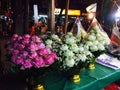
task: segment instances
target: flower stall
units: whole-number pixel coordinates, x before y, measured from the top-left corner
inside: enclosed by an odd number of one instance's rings
[[[106,11],[102,10],[104,7],[103,3],[109,1],[100,0],[103,2],[97,1],[86,1],[85,6],[80,4],[84,4],[83,1],[79,2],[79,9],[76,5],[77,2],[73,0],[73,4],[72,10],[75,6],[80,10],[80,18],[79,16],[70,18],[72,23],[69,22],[68,11],[71,5],[70,0],[66,0],[63,5],[57,6],[58,3],[63,3],[63,0],[51,0],[49,1],[45,0],[41,0],[39,4],[36,3],[40,1],[33,2],[35,0],[30,1],[28,0],[24,1],[17,0],[15,3],[14,0],[9,0],[10,8],[13,8],[13,12],[12,12],[14,20],[10,21],[15,25],[10,29],[16,29],[11,32],[10,36],[4,35],[7,37],[7,41],[5,49],[6,55],[5,54],[8,67],[10,73],[14,74],[18,74],[24,77],[25,85],[25,90],[39,90],[89,90],[87,89],[93,90],[97,90],[102,88],[106,86],[116,80],[120,78],[120,70],[113,70],[109,68],[104,67],[97,62],[98,57],[109,49],[109,46],[111,43],[107,33],[103,30],[102,26],[102,22],[100,26],[99,21],[103,21]],[[88,12],[94,14],[92,18],[88,20],[88,13],[85,13],[82,9],[86,7],[88,3],[90,4],[94,2],[98,4],[96,8],[96,5],[89,10],[95,9],[94,8],[99,9],[101,14],[101,12],[104,12],[102,17],[102,15],[97,16],[99,13],[93,12]],[[37,9],[42,7],[41,12],[44,12],[43,8],[46,8],[47,14],[42,22],[42,18],[36,21],[41,13],[37,12]],[[55,18],[54,12],[55,8],[61,8],[60,14]],[[65,17],[62,17],[62,12],[65,8]],[[28,10],[36,4],[33,11]],[[82,20],[86,20],[87,23],[82,22]],[[60,27],[60,30],[56,30],[57,27]],[[99,16],[100,16],[101,20],[97,20]],[[19,87],[15,86],[18,88],[22,85],[18,83]],[[115,5],[116,0],[112,1]],[[29,23],[28,19],[32,19]],[[68,28],[68,24],[70,24],[70,28]],[[64,18],[64,21],[59,19]],[[108,64],[106,60],[104,63]],[[0,49],[3,49],[2,45]],[[45,24],[44,20],[47,21]],[[1,3],[5,1],[0,1]],[[34,11],[34,16],[32,15]],[[1,57],[5,56],[3,54]],[[28,8],[30,4],[30,8]]]
[[[84,31],[82,31],[79,26],[79,34],[77,34],[77,36],[71,32],[67,32],[66,34],[60,33],[58,35],[50,32],[46,32],[46,34],[42,35],[31,35],[27,34],[23,35],[14,34],[8,41],[6,45],[7,53],[7,58],[11,65],[10,65],[12,70],[16,72],[21,72],[26,75],[26,80],[28,84],[31,89],[35,88],[39,88],[46,89],[46,84],[45,86],[46,81],[46,77],[52,72],[52,73],[56,72],[56,71],[60,73],[69,81],[71,81],[75,83],[81,82],[80,73],[86,69],[95,69],[95,59],[102,53],[106,51],[110,43],[110,40],[106,33],[101,30],[101,28],[99,24],[95,18],[94,18],[90,28],[89,32],[81,33]],[[82,34],[87,34],[85,35]],[[82,37],[85,36],[84,38]]]

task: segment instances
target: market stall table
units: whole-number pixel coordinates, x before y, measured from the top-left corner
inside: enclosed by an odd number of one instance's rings
[[[58,72],[54,72],[49,74],[46,78],[45,83],[45,90],[100,90],[104,87],[119,79],[120,79],[120,68],[119,70],[115,70],[101,65],[96,63],[95,66],[96,68],[93,70],[87,69],[86,71],[86,69],[81,71],[80,76],[81,79],[80,82],[76,83],[74,83],[70,81],[65,77],[66,75],[62,73]],[[17,90],[28,90],[27,87],[26,83],[25,85],[25,81],[24,79],[26,78],[20,78],[20,75],[16,76],[18,75],[15,75],[11,76],[3,76],[3,79],[1,76],[0,83],[0,90],[10,90],[8,89]]]
[[[97,67],[93,70],[88,70],[90,69],[84,70],[80,73],[80,78],[81,78],[80,82],[76,83],[74,83],[66,79],[63,74],[59,73],[53,73],[49,75],[46,79],[46,90],[90,90],[88,89],[93,90],[99,90],[110,84],[115,81],[119,79],[120,79],[120,70],[114,70],[110,68],[103,66],[99,64],[95,64],[95,67]]]

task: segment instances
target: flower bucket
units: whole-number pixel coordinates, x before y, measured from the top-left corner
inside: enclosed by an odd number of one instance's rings
[[[94,68],[95,70],[95,66],[94,63],[90,63],[89,65],[89,69],[93,70]]]
[[[45,90],[44,84],[45,78],[44,76],[35,77],[31,76],[31,77],[26,78],[26,81],[28,90]]]
[[[66,71],[68,80],[69,80],[76,83],[76,82],[80,82],[80,71],[82,70],[74,67]]]

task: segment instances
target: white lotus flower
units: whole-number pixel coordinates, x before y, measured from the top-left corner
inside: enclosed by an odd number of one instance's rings
[[[66,66],[68,67],[72,67],[76,64],[75,63],[74,59],[66,59],[65,62]]]
[[[84,48],[80,46],[79,48],[80,52],[83,52],[84,50]]]
[[[91,48],[90,49],[92,52],[97,51],[98,51],[98,47],[94,45],[89,47]]]
[[[52,49],[52,45],[49,44],[45,46],[49,47],[48,48]]]
[[[74,38],[67,38],[66,41],[66,43],[71,45],[76,42]]]
[[[72,36],[74,35],[70,32],[68,32],[67,35]]]
[[[100,44],[98,45],[98,49],[102,51],[106,49],[105,48],[104,45]]]
[[[105,45],[110,45],[110,39],[106,39],[105,41]]]
[[[61,46],[61,50],[66,51],[64,50],[68,50],[68,46],[65,44],[64,44]]]
[[[91,41],[87,41],[86,44],[87,45],[89,46],[93,45],[93,42]]]
[[[86,61],[87,58],[85,54],[81,54],[77,57],[82,61]]]
[[[51,36],[53,40],[59,40],[59,37],[56,35],[54,34]]]
[[[89,35],[88,38],[88,40],[91,40],[93,41],[97,38],[95,36],[91,35]]]
[[[72,51],[68,50],[64,52],[64,55],[67,57],[74,57],[74,53]]]
[[[89,47],[88,45],[84,45],[84,49],[87,49],[88,51]]]
[[[96,36],[98,40],[101,36],[101,34],[97,33]]]
[[[99,41],[103,41],[105,39],[102,35],[101,37],[97,37],[98,42]]]
[[[52,44],[52,40],[49,39],[44,42],[48,45],[51,45]]]
[[[74,52],[78,52],[79,48],[78,48],[77,44],[71,44],[73,45],[69,48]]]
[[[93,43],[94,45],[98,45],[99,43],[96,39]]]
[[[92,54],[89,50],[85,50],[84,53],[86,56],[92,56]]]

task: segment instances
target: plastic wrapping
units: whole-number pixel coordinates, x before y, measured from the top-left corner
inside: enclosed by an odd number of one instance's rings
[[[112,34],[110,38],[111,40],[111,44],[109,48],[109,53],[119,58],[120,60],[120,26],[119,25],[115,25],[117,26],[113,27]]]
[[[83,27],[81,23],[79,18],[76,18],[75,24],[74,22],[72,29],[71,28],[71,32],[73,33],[73,35],[80,39],[82,39],[87,37],[87,33]]]
[[[107,51],[109,44],[110,46],[110,39],[107,34],[102,28],[101,26],[96,19],[95,17],[92,22],[88,31],[88,36],[86,40],[86,44],[84,45],[87,45],[89,47],[90,51],[94,53],[95,57],[99,56],[100,54],[106,52],[106,49]]]

